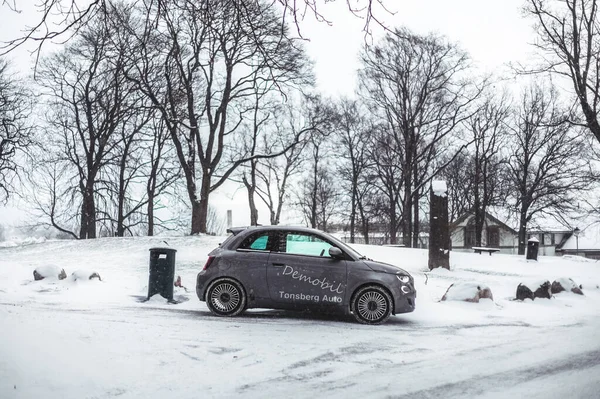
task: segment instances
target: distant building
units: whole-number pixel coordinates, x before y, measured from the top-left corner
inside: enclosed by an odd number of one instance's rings
[[[588,258],[600,260],[600,224],[593,220],[590,225],[582,224],[583,227],[576,236],[573,232],[564,238],[562,242],[556,247],[556,255],[576,255]]]
[[[506,253],[511,254],[517,252],[517,231],[497,218],[486,212],[484,219],[484,225],[482,233],[482,242],[480,246],[500,249],[500,253]],[[457,251],[471,251],[472,247],[477,246],[475,242],[475,218],[474,213],[470,212],[461,216],[455,221],[450,224],[451,249]]]
[[[575,238],[572,229],[565,220],[561,223],[554,221],[550,218],[539,218],[530,222],[527,231],[527,239],[536,237],[540,242],[539,255],[549,256],[577,253]],[[492,208],[485,215],[481,246],[500,249],[500,253],[518,254],[518,235],[516,217],[505,210],[500,208]],[[450,224],[452,249],[459,251],[471,251],[475,244],[475,220],[473,211],[460,216],[455,222]],[[600,257],[600,233],[599,239],[582,241],[580,236],[579,255],[591,257],[596,256]]]

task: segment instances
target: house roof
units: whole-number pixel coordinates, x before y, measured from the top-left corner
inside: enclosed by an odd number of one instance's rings
[[[493,215],[489,212],[485,212],[486,217],[494,222],[499,225],[509,230],[515,234],[517,233],[517,231],[498,218]],[[450,224],[451,229],[455,228],[469,217],[475,213],[472,210],[468,212],[457,218],[457,220]]]
[[[528,222],[527,233],[571,233],[576,226],[586,226],[591,224],[585,221],[590,218],[585,214],[580,214],[575,213],[567,215],[543,215],[537,214]],[[494,206],[489,206],[486,213],[488,217],[496,222],[517,233],[519,225],[519,218],[518,213],[504,207]],[[455,222],[451,224],[454,227],[462,222],[474,213],[470,211],[458,218]]]
[[[596,222],[584,227],[580,227],[580,232],[578,238],[573,234],[566,236],[564,242],[562,242],[557,246],[557,250],[596,250],[600,250],[600,223]]]

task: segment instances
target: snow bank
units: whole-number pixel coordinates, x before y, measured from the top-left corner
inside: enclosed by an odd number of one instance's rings
[[[28,237],[26,238],[13,238],[10,240],[0,242],[0,248],[9,248],[29,245],[42,243],[46,242],[46,238],[42,237],[37,238],[35,237]]]

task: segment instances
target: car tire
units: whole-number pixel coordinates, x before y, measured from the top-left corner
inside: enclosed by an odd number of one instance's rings
[[[212,313],[218,316],[222,316],[231,317],[236,316],[243,312],[246,308],[247,299],[245,291],[242,285],[234,279],[226,278],[220,278],[211,283],[207,290],[206,297],[206,302],[207,306]]]
[[[351,303],[351,310],[356,320],[363,324],[382,324],[391,316],[393,303],[390,295],[385,289],[380,286],[374,285],[370,285],[361,288],[354,294]]]

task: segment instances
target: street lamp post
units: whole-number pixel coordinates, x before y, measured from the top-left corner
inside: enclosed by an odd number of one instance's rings
[[[580,233],[580,229],[578,227],[574,227],[576,228],[573,231],[573,235],[575,236],[576,240],[576,255],[578,255],[579,248],[578,243],[578,238]]]

